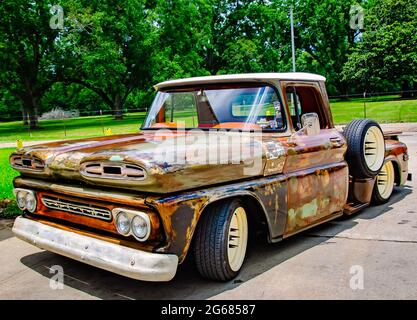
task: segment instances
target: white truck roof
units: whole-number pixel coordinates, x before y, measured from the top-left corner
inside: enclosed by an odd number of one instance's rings
[[[165,81],[157,84],[153,87],[157,90],[168,87],[187,85],[196,85],[206,83],[220,82],[241,81],[243,82],[248,81],[277,80],[288,80],[311,81],[326,81],[325,77],[316,74],[296,72],[290,73],[255,73],[241,74],[219,75],[211,76],[195,77]]]

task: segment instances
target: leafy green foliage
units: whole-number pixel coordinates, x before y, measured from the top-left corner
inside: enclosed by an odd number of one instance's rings
[[[155,48],[154,23],[153,13],[146,6],[146,0],[128,0],[121,3],[117,0],[95,1],[70,0],[68,4],[68,32],[63,35],[61,42],[71,53],[71,67],[66,69],[65,76],[67,81],[81,84],[98,94],[108,106],[114,110],[116,118],[121,118],[121,110],[132,90],[149,84],[150,76],[150,59]]]
[[[31,127],[37,127],[37,120],[35,115],[38,111],[39,102],[46,91],[58,80],[65,65],[64,60],[64,55],[56,41],[59,36],[59,30],[50,28],[49,21],[51,17],[49,1],[2,0],[0,4],[0,53],[0,84],[21,101],[23,109],[30,115]]]
[[[343,74],[344,80],[352,82],[356,81],[362,83],[367,90],[378,88],[378,84],[383,80],[388,80],[392,82],[402,81],[404,90],[410,89],[409,85],[412,81],[416,81],[417,67],[417,6],[415,0],[374,0],[369,2],[365,17],[365,31],[361,40],[357,44],[344,67]]]
[[[340,74],[348,57],[348,49],[353,45],[355,32],[350,25],[350,8],[357,1],[347,0],[329,0],[323,1],[309,0],[295,1],[295,18],[297,23],[296,32],[296,46],[298,49],[298,59],[299,71],[307,71],[325,75],[328,80],[330,94],[338,93],[343,94],[347,92],[346,82],[341,81]]]
[[[12,182],[13,178],[17,176],[18,172],[14,170],[10,167],[9,160],[10,153],[15,149],[9,148],[6,149],[0,149],[0,170],[2,177],[0,181],[0,199],[10,198],[9,199],[13,198],[13,194],[12,190],[13,190]]]
[[[106,0],[63,0],[58,3],[64,8],[64,29],[51,29],[49,23],[52,16],[50,1],[2,0],[0,4],[0,60],[0,120],[17,119],[23,113],[29,115],[32,128],[37,126],[36,115],[55,107],[80,110],[82,115],[93,112],[112,110],[116,119],[120,119],[127,108],[144,110],[149,106],[154,94],[152,84],[169,79],[216,74],[252,72],[287,72],[292,70],[289,8],[293,4],[294,12],[297,71],[311,72],[326,75],[329,95],[378,90],[417,89],[416,75],[417,55],[417,17],[415,0],[229,0]],[[352,30],[350,26],[350,7],[358,3],[365,7],[365,31]]]

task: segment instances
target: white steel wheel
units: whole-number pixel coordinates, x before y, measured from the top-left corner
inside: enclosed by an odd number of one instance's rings
[[[345,157],[349,167],[349,174],[354,178],[362,179],[367,178],[373,178],[377,175],[383,164],[385,159],[385,143],[382,131],[378,123],[370,119],[357,119],[350,122],[344,129],[343,133],[347,142],[347,149]]]
[[[365,138],[364,144],[363,148],[364,148],[365,161],[367,165],[370,170],[375,171],[379,170],[384,160],[384,154],[380,151],[384,149],[384,138],[379,127],[371,126],[366,133]]]
[[[394,167],[392,161],[387,161],[383,166],[378,174],[377,174],[373,193],[372,198],[372,202],[376,204],[382,204],[387,202],[390,198],[392,194],[395,182],[395,172]]]
[[[247,246],[248,234],[248,225],[246,213],[243,207],[237,207],[233,213],[230,224],[229,228],[227,250],[229,265],[232,270],[236,272],[240,269],[243,263],[245,256]]]
[[[237,276],[244,262],[247,247],[248,237],[248,223],[246,211],[243,201],[238,198],[233,198],[220,201],[209,206],[202,214],[198,223],[195,235],[193,248],[196,266],[201,275],[205,278],[221,281],[228,281]]]

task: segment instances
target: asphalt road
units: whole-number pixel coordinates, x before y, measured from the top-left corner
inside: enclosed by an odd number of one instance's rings
[[[166,283],[149,283],[132,280],[38,249],[13,237],[10,229],[12,221],[0,220],[0,299],[402,299],[406,298],[417,299],[417,195],[415,191],[417,183],[417,133],[406,132],[401,138],[410,147],[410,170],[414,175],[414,180],[402,188],[396,188],[389,204],[376,207],[370,207],[355,215],[338,219],[273,245],[257,243],[250,245],[245,265],[237,279],[227,283],[212,282],[201,279],[190,261],[181,267],[173,281]],[[52,289],[50,285],[50,268],[55,265],[61,265],[65,273],[63,289]]]

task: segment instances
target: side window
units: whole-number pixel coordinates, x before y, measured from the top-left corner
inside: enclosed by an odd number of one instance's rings
[[[303,112],[302,109],[300,97],[295,87],[288,87],[286,91],[286,96],[287,102],[290,112],[290,114],[292,121],[294,129],[297,130],[301,128],[301,116]]]
[[[295,112],[298,111],[300,115],[302,111],[301,110],[300,99],[297,93],[295,92],[287,92],[286,95],[287,101],[290,111],[290,115],[292,116],[296,116],[297,113]]]
[[[290,111],[293,127],[297,130],[301,128],[301,116],[306,113],[310,113],[314,112],[319,116],[320,124],[321,128],[326,128],[327,124],[326,119],[323,114],[323,107],[320,103],[319,93],[315,87],[311,86],[295,86],[291,87],[286,88],[287,101]]]

